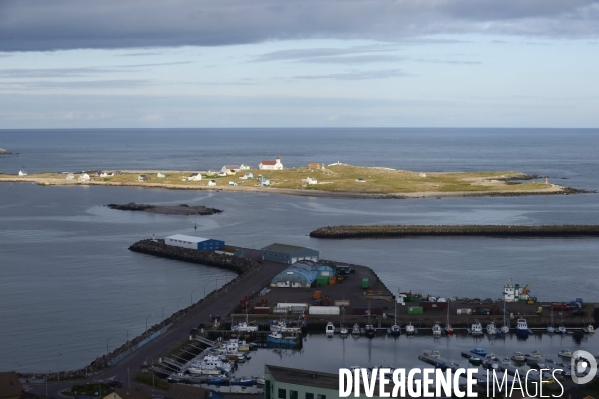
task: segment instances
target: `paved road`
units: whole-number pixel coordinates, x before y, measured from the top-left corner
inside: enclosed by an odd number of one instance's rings
[[[134,379],[140,370],[144,361],[150,363],[151,359],[155,362],[166,353],[189,339],[189,333],[192,328],[196,328],[198,324],[208,322],[210,315],[225,315],[229,313],[231,308],[237,305],[240,299],[257,291],[270,282],[274,276],[287,267],[287,265],[270,262],[263,262],[261,268],[251,273],[227,288],[227,292],[222,292],[214,296],[179,319],[174,322],[168,331],[142,347],[114,366],[104,370],[85,380],[81,380],[65,382],[57,382],[48,384],[48,396],[53,397],[59,397],[58,392],[77,384],[109,379],[122,381],[126,388],[130,377],[132,388],[134,385]],[[45,383],[28,385],[28,391],[45,396],[46,388]]]

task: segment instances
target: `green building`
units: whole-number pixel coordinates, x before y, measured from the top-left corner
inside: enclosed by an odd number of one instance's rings
[[[277,366],[265,365],[265,376],[264,399],[337,399],[339,396],[339,375],[335,374],[283,367]],[[367,398],[362,389],[360,398]],[[379,398],[376,394],[378,391],[378,386],[374,398]]]

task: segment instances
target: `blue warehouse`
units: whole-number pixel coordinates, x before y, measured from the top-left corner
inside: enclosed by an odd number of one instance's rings
[[[219,249],[223,248],[225,246],[225,242],[221,240],[191,236],[185,235],[177,234],[165,238],[165,244],[180,247],[199,250],[213,251]]]

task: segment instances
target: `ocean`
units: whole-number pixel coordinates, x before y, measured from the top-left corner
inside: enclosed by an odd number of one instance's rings
[[[599,242],[596,238],[520,239],[494,238],[411,238],[395,240],[317,240],[306,236],[311,230],[324,225],[386,223],[415,224],[599,224],[599,194],[536,196],[387,200],[302,197],[275,194],[161,190],[132,187],[52,187],[9,183],[0,185],[0,320],[0,370],[39,371],[79,368],[105,352],[107,344],[113,349],[153,324],[204,295],[204,288],[222,284],[232,275],[216,269],[150,257],[129,252],[128,246],[139,239],[180,233],[194,234],[193,226],[197,223],[197,235],[217,237],[235,245],[259,248],[275,242],[304,245],[320,250],[325,258],[367,265],[373,268],[393,292],[409,290],[441,296],[500,297],[503,285],[511,278],[519,284],[532,284],[532,293],[542,300],[568,300],[578,297],[597,302]],[[109,169],[196,170],[219,169],[225,164],[245,163],[256,167],[261,160],[280,156],[285,167],[301,166],[311,162],[383,166],[418,171],[514,170],[544,176],[555,183],[592,191],[599,190],[599,163],[595,160],[599,141],[598,129],[186,129],[0,131],[0,146],[20,154],[0,157],[0,173]],[[129,202],[167,204],[200,204],[225,210],[221,215],[184,217],[111,210],[103,205]]]

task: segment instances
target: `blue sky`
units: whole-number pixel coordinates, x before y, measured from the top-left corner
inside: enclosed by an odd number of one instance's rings
[[[599,34],[599,7],[595,1],[541,2],[489,1],[454,0],[406,1],[350,0],[288,1],[296,7],[278,7],[282,3],[266,0],[248,3],[229,1],[174,1],[172,9],[164,9],[161,2],[102,2],[56,1],[51,9],[43,1],[17,2],[0,0],[0,125],[4,128],[168,127],[415,127],[597,127],[599,123]],[[199,21],[185,22],[191,16],[201,15]]]

